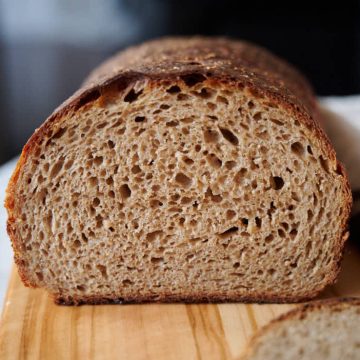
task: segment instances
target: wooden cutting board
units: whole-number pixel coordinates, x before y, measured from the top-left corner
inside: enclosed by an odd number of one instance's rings
[[[23,286],[14,267],[12,272],[0,326],[0,360],[21,359],[130,359],[238,359],[249,338],[257,329],[278,315],[297,305],[208,304],[198,305],[170,304],[122,305],[113,305],[70,307],[56,306],[43,290],[28,289]],[[360,253],[353,249],[348,249],[345,256],[342,273],[337,284],[326,290],[322,297],[353,296],[360,296]]]

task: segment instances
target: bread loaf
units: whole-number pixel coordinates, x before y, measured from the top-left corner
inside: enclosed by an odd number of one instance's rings
[[[360,356],[360,298],[355,299],[342,299],[319,301],[301,306],[273,321],[262,329],[254,336],[241,360],[316,360],[358,360]]]
[[[347,178],[328,139],[319,125],[320,116],[313,93],[306,81],[294,68],[264,50],[248,43],[219,38],[170,38],[149,42],[120,53],[98,68],[75,94],[57,109],[33,135],[25,146],[7,190],[8,231],[12,241],[19,273],[27,286],[46,288],[54,297],[56,302],[65,304],[158,301],[239,301],[294,302],[313,297],[336,279],[347,233],[346,227],[350,209],[351,197]]]

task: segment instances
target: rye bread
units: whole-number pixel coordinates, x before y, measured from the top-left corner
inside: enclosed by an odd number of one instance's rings
[[[340,298],[313,302],[298,307],[272,321],[257,332],[251,340],[240,360],[280,360],[284,359],[301,360],[313,359],[320,360],[354,360],[359,359],[360,351],[360,298]]]
[[[25,146],[7,190],[8,232],[11,238],[20,275],[26,286],[46,288],[54,297],[56,302],[65,304],[158,301],[238,301],[295,302],[314,297],[337,277],[347,232],[347,225],[351,204],[351,195],[346,174],[320,124],[321,120],[313,92],[307,82],[294,68],[265,50],[249,43],[226,39],[194,37],[155,40],[120,53],[95,70],[80,89],[56,110],[32,136]]]

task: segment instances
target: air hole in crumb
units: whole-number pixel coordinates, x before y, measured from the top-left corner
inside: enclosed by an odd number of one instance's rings
[[[176,174],[175,179],[175,180],[177,183],[185,188],[187,188],[191,186],[192,180],[187,176],[183,173],[179,172],[181,173]]]
[[[43,278],[43,273],[41,272],[36,272],[36,275],[39,281],[43,281],[44,277]]]
[[[299,232],[295,229],[292,229],[290,232],[290,234],[291,238],[295,238],[298,233]]]
[[[318,199],[316,195],[314,193],[313,195],[313,203],[315,207],[316,207],[318,203]]]
[[[229,170],[233,169],[236,165],[236,162],[234,161],[226,161],[225,166],[228,170]]]
[[[197,84],[206,80],[206,77],[201,74],[197,73],[191,73],[193,74],[188,74],[180,76],[180,77],[188,87],[191,87]]]
[[[325,159],[321,156],[320,155],[319,160],[321,165],[324,170],[328,173],[329,173],[329,163],[327,159]]]
[[[278,229],[278,234],[281,238],[285,238],[286,236],[284,230],[280,229]]]
[[[164,204],[162,202],[156,199],[152,199],[151,201],[150,199],[150,206],[153,208],[160,207]]]
[[[182,127],[181,129],[183,134],[186,135],[188,135],[190,132],[188,127]]]
[[[269,243],[273,241],[274,240],[274,236],[271,234],[270,234],[266,236],[265,239],[265,243]]]
[[[220,131],[224,138],[232,144],[232,145],[237,146],[239,143],[239,141],[236,135],[228,129],[224,128],[219,128]]]
[[[249,222],[247,218],[242,218],[241,221],[243,225],[247,226]]]
[[[341,176],[344,176],[343,170],[341,165],[338,163],[336,169],[336,173]]]
[[[107,270],[106,266],[102,265],[98,264],[100,265],[97,265],[96,267],[100,272],[102,276],[102,277],[107,278]]]
[[[237,227],[232,227],[222,233],[221,233],[218,235],[222,238],[226,238],[237,232],[240,229]]]
[[[126,287],[133,285],[133,282],[128,279],[124,279],[122,282],[122,284],[125,288]]]
[[[98,179],[95,177],[90,177],[88,180],[90,185],[93,187],[97,186],[98,184]]]
[[[102,156],[98,156],[94,158],[94,164],[98,166],[102,164],[103,160],[103,157]]]
[[[262,221],[259,217],[255,217],[255,222],[257,227],[260,228],[261,228],[262,222]]]
[[[210,187],[208,187],[205,193],[205,197],[210,198],[211,198],[212,201],[217,203],[221,202],[223,198],[222,197],[222,196],[218,194],[216,195],[214,195]]]
[[[171,127],[175,127],[179,125],[179,122],[175,120],[170,121],[166,122],[166,126]]]
[[[216,101],[220,103],[222,103],[226,105],[230,104],[229,103],[228,100],[224,97],[219,95],[219,96],[216,97]]]
[[[300,202],[300,198],[299,196],[296,192],[292,192],[291,194],[291,198],[297,202]]]
[[[66,126],[65,128],[60,128],[52,137],[52,139],[58,139],[62,137],[65,133],[67,130]]]
[[[187,157],[183,157],[182,161],[183,160],[185,164],[190,165],[192,165],[194,162],[191,158]]]
[[[249,109],[251,109],[255,107],[255,103],[254,105],[253,101],[249,101],[247,104]]]
[[[285,230],[288,230],[289,226],[286,222],[282,222],[281,225]]]
[[[172,86],[165,91],[171,94],[175,94],[181,92],[181,90],[179,86],[176,85]]]
[[[143,122],[147,119],[146,118],[145,116],[136,116],[134,121],[138,123]]]
[[[209,109],[214,111],[217,107],[217,105],[211,102],[207,102],[207,106]]]
[[[312,147],[309,145],[307,145],[307,152],[312,155],[313,155]]]
[[[124,102],[126,102],[131,103],[137,100],[140,95],[142,94],[143,90],[141,90],[137,92],[136,93],[134,89],[131,89],[124,98]]]
[[[142,171],[140,167],[141,166],[135,165],[131,168],[131,172],[134,174],[137,174],[141,172]]]
[[[235,262],[233,265],[233,266],[235,269],[240,267],[240,263],[239,262]]]
[[[164,262],[164,258],[162,257],[151,257],[150,261],[152,262],[150,263],[156,264],[160,264]]]
[[[236,215],[236,212],[232,210],[227,210],[226,213],[226,219],[229,220],[233,219]]]
[[[50,167],[49,163],[45,163],[43,166],[44,171],[47,172],[48,172]]]
[[[270,183],[271,187],[275,190],[280,190],[284,185],[284,181],[281,177],[277,176],[272,176],[270,179]]]
[[[66,230],[69,236],[73,231],[74,229],[71,224],[71,223],[68,223],[66,226]]]
[[[73,244],[75,248],[79,248],[81,246],[81,242],[77,239],[78,240],[75,240]]]
[[[314,215],[312,211],[310,209],[309,211],[308,209],[307,214],[308,221],[311,221],[312,220]]]
[[[195,144],[195,150],[196,152],[200,152],[201,148],[201,145],[197,144],[196,146]]]
[[[219,135],[217,131],[210,129],[208,129],[204,131],[204,138],[205,142],[210,143],[216,143],[218,141]]]
[[[117,119],[113,125],[110,127],[113,128],[120,126],[122,123],[122,119]]]
[[[186,94],[180,93],[177,95],[177,100],[182,101],[189,100],[190,96]]]
[[[93,199],[93,206],[95,207],[99,206],[100,202],[99,197],[98,199],[97,197]]]
[[[191,219],[189,223],[191,227],[192,225],[193,227],[197,225],[197,221],[193,219],[192,220]]]
[[[50,172],[50,177],[54,178],[55,177],[58,175],[62,168],[64,162],[61,160],[59,160],[59,161],[55,163],[55,164],[52,168]]]
[[[150,242],[151,242],[160,237],[163,235],[163,231],[159,230],[151,232],[146,235],[146,240]]]
[[[262,119],[262,113],[260,112],[258,112],[254,114],[253,117],[254,120],[258,121]]]
[[[221,167],[222,165],[222,161],[214,154],[210,154],[208,155],[207,156],[207,160],[210,166],[217,169]]]
[[[279,126],[283,126],[284,124],[284,123],[277,119],[271,118],[270,117],[270,121]]]
[[[123,200],[125,200],[131,196],[131,190],[127,184],[122,184],[124,185],[121,185],[119,190],[120,192],[120,194]]]
[[[244,178],[247,172],[247,169],[245,168],[241,168],[236,174],[234,178],[235,183],[240,184],[243,182],[243,178]]]
[[[215,93],[215,91],[209,88],[202,88],[200,92],[193,92],[193,94],[199,97],[204,99],[208,99],[212,98]]]
[[[78,290],[82,292],[86,291],[85,290],[85,287],[81,285],[78,285],[76,286],[77,290]]]
[[[181,204],[188,204],[192,202],[192,199],[188,197],[183,197],[181,200]]]
[[[64,166],[65,169],[68,170],[70,169],[74,162],[71,158],[70,160],[67,161]]]
[[[302,157],[304,153],[304,149],[303,145],[299,142],[296,142],[291,145],[291,149],[293,153],[300,157]]]
[[[98,129],[101,129],[108,125],[107,122],[103,122],[99,124],[95,127]]]
[[[115,143],[111,140],[108,140],[108,144],[107,142],[109,148],[112,149],[115,147]]]
[[[109,185],[113,185],[114,183],[113,177],[111,176],[106,179],[106,184]]]
[[[221,195],[217,194],[218,195],[213,195],[211,199],[212,199],[212,201],[216,203],[220,203],[223,199]]]
[[[51,211],[49,211],[47,215],[46,217],[45,215],[44,221],[44,225],[45,225],[47,230],[50,232],[52,232],[52,226],[53,220],[53,216]]]

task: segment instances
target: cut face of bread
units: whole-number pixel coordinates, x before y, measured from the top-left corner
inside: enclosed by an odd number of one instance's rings
[[[298,360],[306,360],[310,359],[323,360],[359,360],[360,350],[360,299],[349,300],[339,300],[320,302],[316,302],[312,304],[301,307],[282,316],[278,319],[273,321],[258,333],[253,339],[246,353],[241,359],[244,360],[283,360],[287,359]]]
[[[129,51],[107,64],[91,77],[88,84],[53,114],[28,142],[9,186],[6,204],[9,213],[8,230],[12,239],[20,274],[27,285],[46,288],[59,303],[99,303],[111,301],[295,301],[314,296],[337,277],[351,200],[346,178],[331,146],[316,122],[317,114],[310,90],[298,74],[279,60],[250,45],[226,40],[197,39],[174,39],[155,42]],[[268,63],[248,64],[237,54],[243,47],[268,58]],[[223,59],[205,60],[208,53],[221,51],[221,45],[235,54],[229,66],[230,55],[217,54]],[[165,55],[158,59],[159,46]],[[272,75],[264,75],[268,65]],[[152,59],[154,66],[146,65]],[[179,48],[180,54],[171,48]]]

